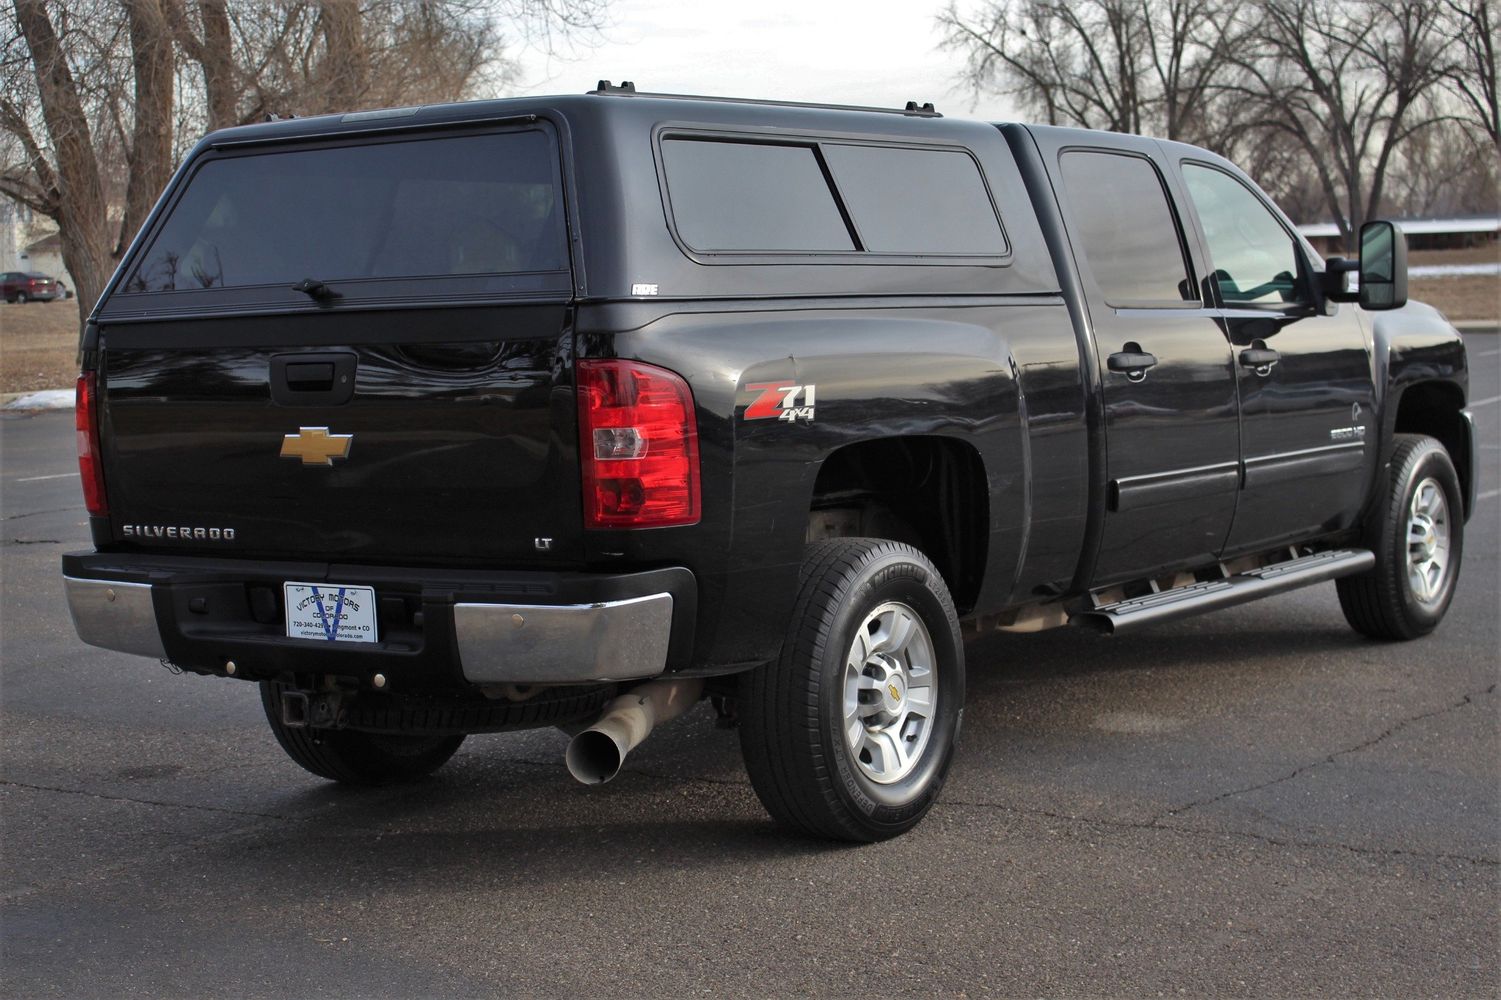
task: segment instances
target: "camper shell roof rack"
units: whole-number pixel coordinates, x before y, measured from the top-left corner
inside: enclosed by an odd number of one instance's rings
[[[944,116],[935,109],[933,102],[908,101],[904,108],[845,105],[779,100],[720,97],[716,96],[642,92],[638,91],[632,81],[623,81],[617,86],[606,80],[600,80],[594,90],[587,92],[590,96],[623,96],[770,106],[809,108],[828,110],[888,113],[912,117],[939,118]]]

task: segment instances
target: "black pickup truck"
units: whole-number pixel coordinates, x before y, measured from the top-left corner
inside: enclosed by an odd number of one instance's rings
[[[1412,639],[1437,626],[1454,594],[1476,469],[1464,344],[1438,311],[1406,300],[1405,240],[1388,222],[1365,227],[1359,260],[1322,260],[1248,177],[1220,156],[1186,145],[1118,134],[947,119],[925,105],[889,110],[657,95],[604,84],[588,95],[481,102],[278,121],[209,134],[187,158],[108,286],[83,335],[76,421],[94,550],[64,556],[67,599],[84,642],[157,658],[188,672],[257,681],[273,733],[295,762],[322,777],[359,784],[416,778],[442,765],[467,734],[553,725],[574,733],[566,763],[586,783],[608,780],[652,726],[707,698],[738,728],[753,787],[778,821],[813,835],[871,841],[910,829],[934,802],[951,762],[965,695],[963,629],[1026,632],[1072,624],[1116,633],[1333,579],[1350,625],[1373,638]]]

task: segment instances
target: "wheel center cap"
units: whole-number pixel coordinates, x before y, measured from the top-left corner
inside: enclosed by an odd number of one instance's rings
[[[882,682],[881,691],[881,696],[885,710],[894,713],[899,711],[905,699],[906,692],[904,683],[899,675],[891,674]]]

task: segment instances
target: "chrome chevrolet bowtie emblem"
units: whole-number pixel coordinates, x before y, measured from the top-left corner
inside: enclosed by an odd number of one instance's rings
[[[301,427],[296,434],[285,434],[279,455],[284,458],[299,458],[303,465],[317,465],[332,466],[334,458],[347,458],[352,444],[352,434],[330,434],[328,427]]]

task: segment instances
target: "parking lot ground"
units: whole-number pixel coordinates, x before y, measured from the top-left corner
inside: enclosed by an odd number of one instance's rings
[[[785,837],[768,822],[746,781],[735,739],[704,707],[653,735],[608,787],[576,786],[562,766],[563,737],[554,731],[472,738],[440,774],[412,788],[345,791],[303,774],[275,748],[250,684],[169,674],[157,663],[82,646],[72,635],[57,573],[59,553],[87,546],[68,413],[0,418],[3,601],[0,605],[0,992],[15,997],[910,995],[1358,995],[1493,996],[1501,979],[1501,740],[1497,683],[1501,665],[1501,337],[1472,333],[1473,391],[1483,442],[1479,508],[1469,524],[1460,593],[1439,632],[1406,645],[1368,642],[1345,627],[1331,584],[1115,640],[1070,630],[976,639],[967,646],[970,688],[958,759],[935,812],[909,836],[871,847],[834,846]]]

